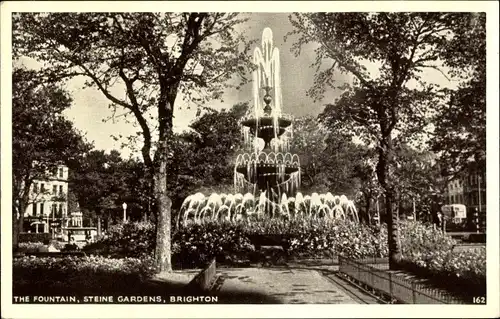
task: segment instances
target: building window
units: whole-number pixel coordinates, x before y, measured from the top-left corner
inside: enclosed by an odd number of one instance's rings
[[[52,204],[52,212],[51,210],[52,216],[56,217],[55,216],[57,211],[57,204]]]
[[[34,193],[38,193],[38,185],[39,184],[35,183],[33,185],[33,191]]]
[[[44,213],[44,203],[40,203],[40,213],[43,217]]]
[[[57,185],[53,185],[53,195],[57,195]]]
[[[37,203],[33,203],[32,208],[33,212],[33,216],[37,216],[37,205],[38,205]]]
[[[63,186],[61,185],[59,185],[59,196],[63,196]]]
[[[63,168],[59,168],[59,177],[62,178],[63,178],[64,174],[64,169]]]
[[[60,204],[58,206],[58,216],[61,217],[63,216],[63,210],[62,206],[64,205]]]
[[[45,191],[45,184],[43,183],[41,183],[40,190],[41,193],[44,193]]]

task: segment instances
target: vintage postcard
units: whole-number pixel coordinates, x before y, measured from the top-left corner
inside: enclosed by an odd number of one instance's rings
[[[1,107],[2,299],[2,318],[212,317],[499,317],[498,252],[498,2],[407,1],[277,2],[125,2],[8,2],[1,3],[2,70]]]

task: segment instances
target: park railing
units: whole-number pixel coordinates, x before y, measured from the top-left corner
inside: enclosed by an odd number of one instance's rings
[[[374,263],[374,259],[353,260],[339,255],[339,272],[343,275],[356,282],[389,298],[402,303],[413,304],[464,304],[463,300],[454,296],[446,294],[441,290],[435,289],[395,274],[388,271],[388,264]]]
[[[200,292],[201,291],[209,291],[215,283],[216,277],[216,260],[212,259],[191,281],[188,285],[187,288],[191,290]]]

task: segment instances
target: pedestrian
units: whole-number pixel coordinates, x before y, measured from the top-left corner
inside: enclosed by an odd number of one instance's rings
[[[437,214],[437,225],[438,229],[441,229],[442,225],[442,214],[443,213],[439,212]]]

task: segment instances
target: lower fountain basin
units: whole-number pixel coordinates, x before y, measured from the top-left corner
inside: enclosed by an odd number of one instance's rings
[[[244,176],[247,181],[254,183],[256,182],[261,185],[268,185],[270,186],[277,185],[286,181],[289,179],[291,174],[298,172],[299,167],[294,165],[283,165],[284,167],[280,170],[276,164],[257,163],[255,166],[251,164],[243,165],[239,165],[236,167],[236,171]],[[254,166],[249,169],[248,170],[248,165],[251,165]]]

